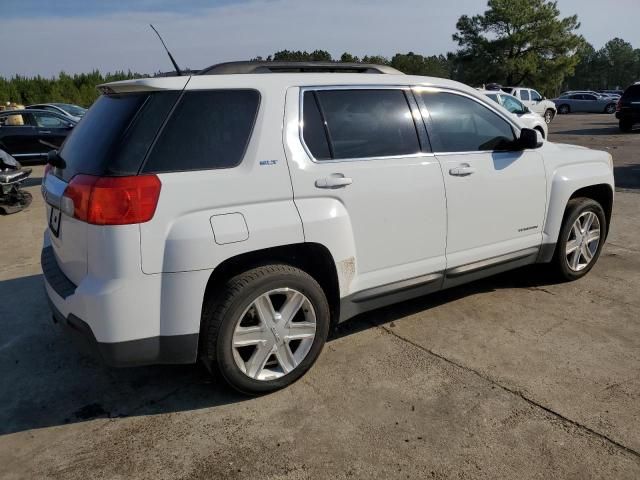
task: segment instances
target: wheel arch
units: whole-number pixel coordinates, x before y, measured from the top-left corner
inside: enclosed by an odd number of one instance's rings
[[[320,285],[326,294],[331,313],[331,326],[337,324],[339,316],[340,298],[337,268],[332,254],[323,244],[306,242],[262,249],[243,253],[229,258],[220,263],[212,272],[208,280],[204,291],[202,308],[204,309],[206,300],[217,293],[228,279],[249,269],[268,264],[281,263],[299,268],[313,277]],[[199,330],[202,331],[202,324]]]
[[[605,239],[608,234],[611,221],[612,214],[614,193],[611,185],[604,183],[591,185],[576,190],[570,197],[568,201],[572,199],[581,197],[593,199],[601,205],[605,213],[606,219],[606,232]]]
[[[593,199],[602,205],[606,218],[606,234],[608,234],[611,221],[614,197],[613,178],[612,171],[603,165],[593,164],[577,164],[560,171],[554,176],[545,226],[543,234],[543,243],[538,262],[549,262],[553,257],[561,228],[565,218],[568,204],[571,199],[582,197]],[[571,175],[574,170],[576,175]]]

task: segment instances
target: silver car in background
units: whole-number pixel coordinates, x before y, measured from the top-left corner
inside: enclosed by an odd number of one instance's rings
[[[600,96],[595,94],[587,93],[567,93],[553,100],[557,107],[559,114],[564,114],[580,112],[591,113],[604,113],[611,114],[615,113],[617,100],[613,98]]]

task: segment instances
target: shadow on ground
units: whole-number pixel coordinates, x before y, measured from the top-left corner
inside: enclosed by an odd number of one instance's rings
[[[41,275],[35,275],[0,282],[0,434],[4,434],[91,420],[97,418],[115,418],[166,413],[214,407],[243,401],[248,398],[233,391],[219,378],[211,377],[201,365],[143,367],[126,369],[110,369],[79,353],[71,342],[52,322],[44,294]],[[338,327],[331,339],[345,337],[375,326],[398,320],[406,316],[470,295],[503,288],[536,288],[549,283],[549,279],[535,267],[529,267],[527,271],[517,270],[488,279],[361,315]]]
[[[640,164],[628,164],[626,165],[614,166],[614,171],[615,185],[617,188],[634,189],[640,190]]]

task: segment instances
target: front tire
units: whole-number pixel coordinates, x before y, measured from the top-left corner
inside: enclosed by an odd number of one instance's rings
[[[621,132],[627,133],[632,131],[632,125],[633,125],[631,121],[624,120],[620,120],[619,123],[619,128]]]
[[[555,270],[562,279],[570,281],[578,279],[586,275],[593,267],[599,257],[607,232],[606,216],[601,205],[593,199],[587,198],[574,198],[569,201],[567,207],[552,263]]]
[[[207,299],[203,313],[203,359],[210,370],[216,368],[225,380],[234,388],[245,394],[256,395],[271,392],[290,385],[306,373],[319,356],[328,336],[330,321],[330,309],[325,295],[319,284],[307,273],[290,265],[274,264],[251,269],[228,280],[219,295]]]

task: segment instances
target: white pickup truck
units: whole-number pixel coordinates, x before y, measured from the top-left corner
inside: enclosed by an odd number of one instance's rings
[[[556,106],[554,102],[548,100],[535,90],[530,88],[522,87],[502,87],[502,90],[514,96],[520,100],[532,111],[544,117],[545,121],[547,124],[551,123],[557,112]]]

